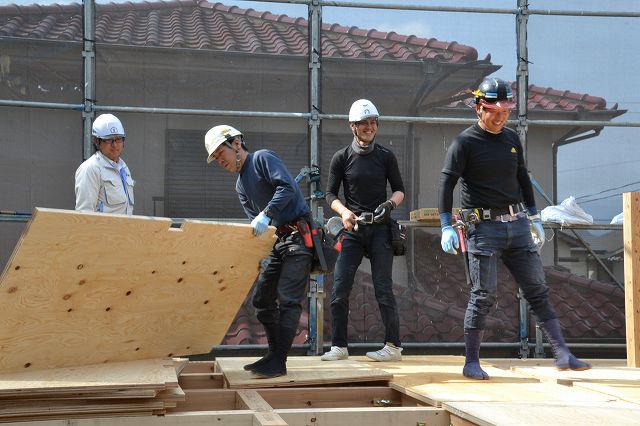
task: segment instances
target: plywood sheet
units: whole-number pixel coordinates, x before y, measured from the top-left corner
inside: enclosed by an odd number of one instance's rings
[[[543,381],[554,382],[560,384],[577,388],[593,390],[625,401],[640,404],[640,369],[627,367],[625,360],[602,360],[593,362],[593,368],[585,371],[558,371],[553,365],[553,359],[539,365],[512,360],[509,365],[512,371],[538,378]]]
[[[0,371],[5,372],[53,368],[204,353],[220,342],[251,287],[258,271],[259,260],[267,254],[273,244],[274,228],[258,238],[253,236],[249,225],[186,220],[180,229],[171,228],[170,219],[102,214],[37,208],[0,279]]]
[[[0,397],[17,396],[24,395],[33,397],[38,396],[88,392],[102,392],[106,394],[113,391],[116,396],[120,393],[129,397],[136,396],[135,392],[147,390],[160,390],[179,387],[175,366],[171,360],[155,359],[84,366],[0,374]],[[149,396],[146,392],[141,392],[141,396]]]
[[[230,388],[256,388],[290,386],[302,386],[326,384],[383,381],[389,381],[394,375],[372,366],[365,362],[347,360],[327,362],[321,361],[319,357],[289,357],[287,361],[287,375],[269,379],[258,379],[250,372],[243,370],[243,366],[256,360],[256,358],[232,357],[227,358],[216,358],[219,367],[228,382]]]
[[[484,370],[491,376],[490,380],[479,381],[465,378],[462,374],[464,357],[427,357],[403,357],[402,362],[380,363],[380,368],[395,375],[391,387],[435,406],[440,406],[443,402],[460,401],[470,401],[503,402],[523,401],[540,402],[544,401],[557,402],[569,401],[587,403],[596,403],[610,401],[611,397],[600,393],[563,386],[541,381],[535,377],[494,367],[488,364],[482,363]]]
[[[604,402],[596,404],[572,404],[548,402],[543,404],[532,402],[523,401],[521,402],[451,402],[443,404],[443,408],[454,414],[481,426],[539,426],[562,425],[597,426],[610,425],[640,425],[640,407],[629,404],[622,404],[618,402]]]

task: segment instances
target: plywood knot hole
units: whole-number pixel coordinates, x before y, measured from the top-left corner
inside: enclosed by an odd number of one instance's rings
[[[24,368],[28,368],[32,365],[30,364],[32,363],[28,362],[24,364]]]
[[[139,351],[140,349],[141,348],[137,347],[136,346],[135,351]]]
[[[151,273],[152,274],[156,274],[156,270],[152,270]]]
[[[73,296],[70,294],[66,294],[63,296],[63,300],[67,300],[71,298]]]
[[[79,281],[78,284],[79,285],[81,286],[85,284],[87,282],[85,281],[87,280],[83,279]]]
[[[170,353],[166,356],[169,357],[173,357],[173,353]]]
[[[11,286],[13,287],[10,287],[7,291],[9,294],[14,293],[19,289],[15,286]]]
[[[78,266],[77,264],[77,269],[79,270],[83,269],[84,265],[83,264],[79,264]]]
[[[234,269],[236,267],[234,265],[230,265],[230,269]]]
[[[205,300],[204,303],[205,305],[209,303],[209,300]]]
[[[214,270],[212,274],[214,275],[217,275],[218,273],[218,271],[216,270],[215,271]]]
[[[111,307],[108,307],[104,310],[107,312],[109,312],[111,309]]]
[[[69,313],[72,312],[72,308],[70,308],[66,311]]]
[[[182,263],[184,265],[188,262],[185,260],[183,260]]]
[[[218,281],[219,285],[220,284],[225,280],[222,278],[220,278]]]
[[[190,346],[188,346],[187,345],[186,350],[190,350]]]
[[[132,291],[128,290],[130,291],[128,291],[125,293],[127,297],[128,296],[132,294]]]
[[[225,286],[221,286],[223,287],[220,287],[219,291],[225,291],[227,287]]]
[[[184,280],[183,279],[182,277],[180,278],[178,278],[177,282],[180,283]]]
[[[20,268],[19,264],[17,267],[16,265],[14,269],[16,270],[19,270]]]

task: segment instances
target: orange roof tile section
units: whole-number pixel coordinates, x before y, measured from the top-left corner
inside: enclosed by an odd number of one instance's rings
[[[201,0],[170,0],[172,1],[109,3],[96,5],[96,42],[132,46],[144,46],[214,50],[245,53],[302,56],[308,55],[308,20],[297,18]],[[323,57],[405,61],[435,60],[461,64],[478,60],[476,48],[452,42],[445,42],[432,38],[428,39],[388,32],[324,23],[322,29],[321,45]],[[14,4],[0,7],[0,37],[31,38],[50,40],[82,42],[82,4],[68,4],[33,5],[23,6]],[[580,107],[590,111],[606,109],[606,102],[603,98],[530,85],[528,107],[533,110],[573,111]],[[470,99],[465,99],[448,106],[470,105]]]
[[[96,5],[96,41],[105,43],[127,45],[220,50],[236,52],[298,55],[307,55],[308,21],[304,19],[213,3],[202,0],[172,0],[174,1],[109,3]],[[411,61],[435,59],[456,63],[464,63],[477,60],[477,51],[473,47],[431,39],[427,39],[353,27],[347,27],[335,24],[323,24],[322,50],[324,56]],[[82,4],[71,4],[31,5],[27,6],[13,5],[0,7],[0,36],[54,40],[82,41]]]

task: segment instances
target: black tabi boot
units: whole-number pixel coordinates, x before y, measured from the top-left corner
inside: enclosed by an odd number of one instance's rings
[[[557,319],[551,319],[539,324],[541,329],[542,329],[550,343],[555,357],[555,365],[560,370],[565,370],[569,369],[579,371],[586,370],[591,368],[591,364],[578,360],[568,349],[563,338],[559,322]]]
[[[479,360],[479,352],[483,334],[483,330],[469,330],[465,332],[465,364],[463,370],[463,375],[468,378],[479,380],[489,380],[489,375],[481,368]]]
[[[270,323],[268,324],[263,324],[268,343],[268,351],[263,357],[256,361],[252,363],[244,365],[244,370],[252,371],[256,368],[266,363],[273,357],[277,343],[277,331],[278,325],[274,323]]]
[[[265,363],[257,367],[252,370],[253,374],[258,378],[272,378],[282,376],[287,374],[286,363],[288,352],[292,345],[295,336],[296,330],[295,328],[290,328],[278,327],[278,335],[277,344],[273,356]]]

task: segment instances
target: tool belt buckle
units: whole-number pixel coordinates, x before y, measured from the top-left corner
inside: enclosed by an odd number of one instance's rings
[[[483,209],[482,212],[482,219],[486,221],[489,221],[493,219],[491,216],[491,210],[489,209]]]
[[[374,214],[371,212],[363,212],[359,218],[358,219],[359,222],[363,224],[369,225],[374,223]]]

